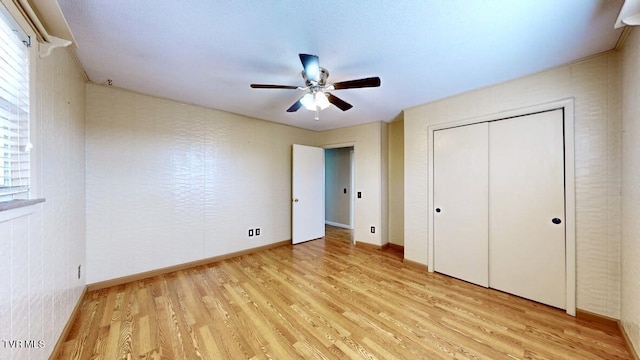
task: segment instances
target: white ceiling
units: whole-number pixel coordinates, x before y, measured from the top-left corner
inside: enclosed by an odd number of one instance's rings
[[[314,130],[322,130],[381,120],[391,122],[403,109],[541,71],[614,48],[621,33],[614,25],[623,0],[349,0],[308,1],[290,0],[135,0],[58,0],[77,43],[77,54],[91,81],[102,84],[111,78],[116,87]],[[316,54],[320,59],[320,65],[330,72],[329,83],[373,76],[381,77],[382,87],[341,90],[332,93],[355,106],[344,113],[333,106],[321,112],[319,121],[313,121],[313,112],[301,108],[296,114],[284,111],[304,94],[298,90],[250,89],[249,83],[303,85],[299,53]]]

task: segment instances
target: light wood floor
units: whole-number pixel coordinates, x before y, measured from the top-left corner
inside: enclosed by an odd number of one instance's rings
[[[303,358],[336,359],[631,359],[617,329],[568,316],[562,311],[496,291],[476,286],[438,274],[430,274],[402,264],[400,253],[356,248],[349,243],[349,232],[328,226],[326,238],[292,246],[284,246],[187,270],[88,293],[63,347],[59,359],[291,359]]]

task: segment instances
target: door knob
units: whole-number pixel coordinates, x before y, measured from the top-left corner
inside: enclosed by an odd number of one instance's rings
[[[553,218],[552,221],[554,224],[560,224],[562,222],[561,219],[557,218]]]
[[[436,208],[435,210],[438,214],[439,212],[440,214],[441,210],[440,208]]]
[[[294,198],[294,202],[298,202],[300,200],[298,198]]]

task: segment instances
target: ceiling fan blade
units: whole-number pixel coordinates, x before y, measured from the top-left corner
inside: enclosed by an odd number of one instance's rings
[[[289,112],[296,112],[302,105],[302,104],[300,100],[299,100],[296,102],[285,111]]]
[[[347,111],[353,107],[352,105],[333,95],[329,93],[327,93],[328,101],[339,108],[343,111]]]
[[[357,88],[372,87],[376,87],[380,86],[381,82],[379,77],[369,77],[371,78],[366,78],[354,80],[339,82],[333,84],[333,88],[336,90],[344,89]]]
[[[305,72],[307,80],[311,81],[320,82],[320,71],[319,60],[318,56],[314,55],[304,54],[299,54],[299,56]]]
[[[281,85],[263,84],[250,84],[251,88],[266,89],[298,89],[298,86]]]

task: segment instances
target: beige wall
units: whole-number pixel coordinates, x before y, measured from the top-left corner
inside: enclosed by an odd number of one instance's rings
[[[427,160],[428,156],[427,135],[428,126],[493,114],[573,97],[575,102],[576,234],[577,250],[577,308],[613,317],[620,316],[620,248],[621,244],[620,211],[620,148],[621,136],[619,55],[612,52],[576,63],[501,84],[405,110],[405,228],[405,257],[410,260],[427,264]]]
[[[350,227],[350,205],[352,193],[351,184],[351,156],[352,148],[337,148],[333,149],[326,149],[325,154],[325,221],[329,224]],[[346,194],[343,189],[347,189]]]
[[[355,240],[382,245],[382,201],[381,138],[383,123],[378,122],[319,133],[111,88],[89,84],[87,88],[87,268],[87,282],[92,283],[238,251],[290,239],[291,195],[291,145],[295,143],[329,147],[354,146],[355,172],[355,191],[361,191],[364,197],[355,201]],[[248,238],[247,229],[261,227],[261,236]],[[368,231],[374,225],[378,230],[374,235]]]
[[[637,353],[640,354],[640,192],[640,45],[640,33],[637,28],[633,28],[630,35],[625,42],[622,53],[622,189],[622,259],[621,296],[621,321]]]
[[[388,203],[389,223],[389,243],[404,246],[404,120],[401,118],[389,124],[389,199]]]
[[[0,222],[0,286],[0,340],[43,340],[46,345],[40,349],[11,349],[0,345],[0,358],[9,359],[13,351],[13,359],[48,359],[83,290],[85,283],[85,160],[84,156],[85,112],[85,79],[82,71],[66,49],[53,50],[51,56],[41,59],[34,56],[33,75],[35,79],[31,110],[32,152],[32,198],[46,198],[45,202],[34,207],[32,214]],[[77,279],[77,265],[83,265],[83,276]],[[16,209],[0,213],[5,217],[16,213]]]
[[[314,132],[222,112],[101,86],[88,84],[87,90],[87,280],[91,283],[225,254],[290,239],[291,197],[291,149],[293,143],[315,145]],[[261,236],[248,237],[248,229],[260,227]]]

